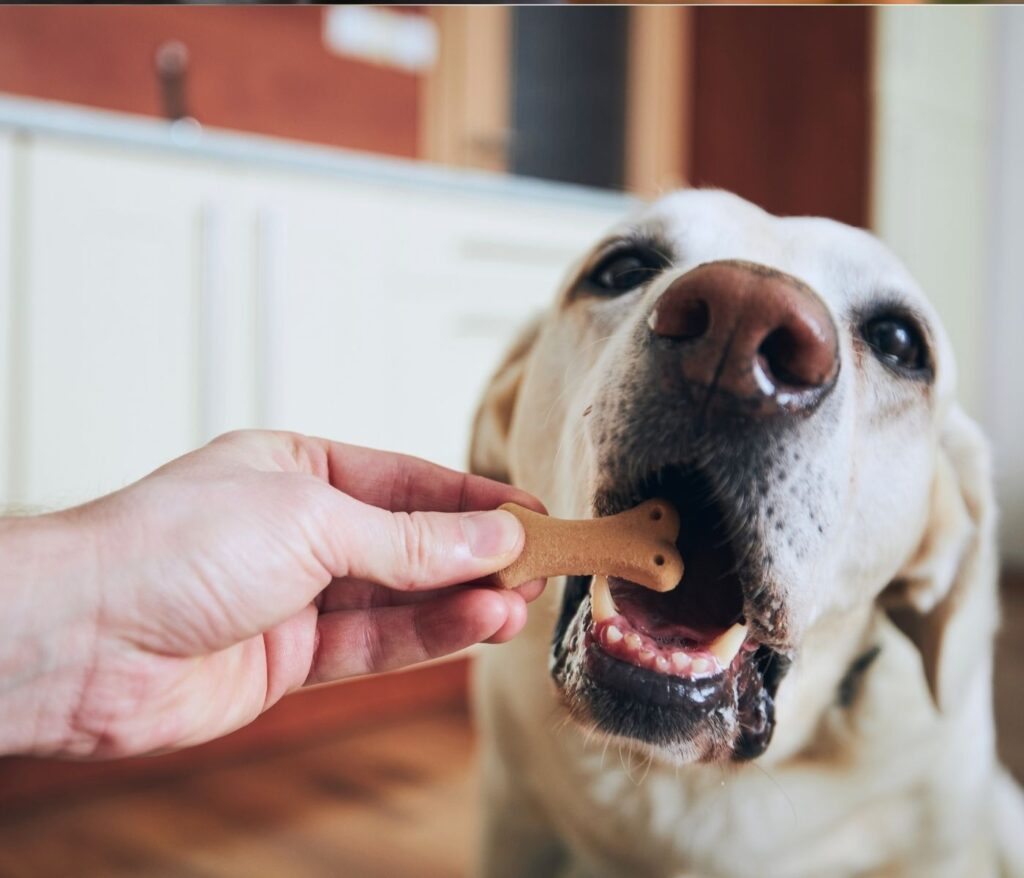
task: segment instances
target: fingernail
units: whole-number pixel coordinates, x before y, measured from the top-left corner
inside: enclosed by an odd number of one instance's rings
[[[502,510],[496,510],[464,514],[461,521],[464,536],[472,554],[478,558],[489,558],[506,554],[514,550],[520,542],[522,534],[522,526],[516,517],[510,513]]]

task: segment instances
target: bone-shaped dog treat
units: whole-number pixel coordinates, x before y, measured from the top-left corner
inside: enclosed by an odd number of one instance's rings
[[[543,515],[513,503],[504,504],[500,508],[509,511],[522,522],[526,533],[524,550],[513,564],[495,574],[496,582],[507,588],[515,587],[533,579],[562,575],[600,574],[625,579],[659,592],[669,591],[677,585],[683,573],[683,562],[675,546],[679,528],[679,517],[673,506],[665,500],[652,499],[615,515],[585,520],[562,520]]]

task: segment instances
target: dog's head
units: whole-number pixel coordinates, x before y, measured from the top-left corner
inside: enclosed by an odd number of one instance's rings
[[[668,195],[619,226],[582,259],[547,314],[525,334],[495,378],[476,422],[473,469],[532,490],[560,517],[609,515],[657,495],[675,503],[682,521],[678,544],[686,569],[680,586],[662,595],[628,582],[570,578],[554,596],[560,603],[552,636],[551,669],[564,702],[578,721],[681,761],[755,757],[766,749],[774,727],[774,698],[788,668],[815,631],[862,629],[881,599],[921,650],[934,695],[939,693],[940,639],[967,579],[978,574],[977,541],[989,532],[984,448],[973,427],[951,403],[954,374],[950,345],[933,311],[905,269],[876,239],[861,231],[822,219],[773,217],[735,196],[709,190]],[[842,652],[833,683],[860,641],[842,634],[831,649]]]

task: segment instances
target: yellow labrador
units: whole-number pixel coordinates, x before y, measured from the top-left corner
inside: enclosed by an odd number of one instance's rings
[[[494,378],[478,415],[471,461],[475,471],[512,482],[540,496],[556,516],[608,515],[655,495],[674,501],[683,521],[679,542],[687,573],[676,591],[660,595],[625,581],[595,584],[582,577],[552,582],[522,636],[483,658],[478,680],[486,804],[483,871],[489,876],[786,876],[987,876],[1024,874],[1024,804],[995,756],[991,696],[992,648],[997,612],[992,496],[986,443],[953,400],[954,365],[949,342],[926,298],[894,256],[867,233],[820,218],[775,218],[737,197],[717,191],[689,191],[666,196],[616,228],[581,261],[547,313],[526,331]]]

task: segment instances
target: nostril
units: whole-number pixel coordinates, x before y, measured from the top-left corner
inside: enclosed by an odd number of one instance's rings
[[[661,303],[651,315],[650,326],[655,333],[664,337],[679,340],[689,340],[704,337],[710,326],[710,312],[707,301],[697,298],[683,300],[675,299]]]
[[[697,338],[703,336],[708,330],[710,323],[709,305],[702,299],[691,300],[683,309],[680,318],[680,338]]]
[[[801,338],[788,327],[783,326],[772,331],[760,345],[757,352],[762,368],[770,378],[792,387],[803,388],[819,386],[828,376],[815,374],[815,365],[818,358],[809,347],[807,341]]]

